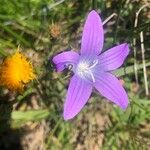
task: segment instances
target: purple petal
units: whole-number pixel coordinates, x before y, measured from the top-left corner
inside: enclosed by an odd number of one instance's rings
[[[63,71],[65,68],[65,63],[60,63],[56,65],[56,71],[59,72]]]
[[[69,63],[72,64],[76,64],[77,63],[79,58],[79,54],[73,51],[69,51],[67,52],[63,52],[55,56],[52,61],[55,63],[57,70],[58,71],[62,71],[65,67],[65,65]]]
[[[129,101],[128,102],[128,97],[126,92],[117,78],[113,75],[109,73],[105,73],[107,72],[104,73],[100,75],[97,74],[96,77],[96,82],[94,84],[95,88],[105,97],[109,100],[121,107],[122,109],[126,109],[128,105]]]
[[[68,89],[67,96],[64,107],[64,111],[63,115],[65,120],[67,120],[72,118],[76,116],[84,106],[88,100],[91,94],[92,90],[92,85],[89,83],[85,81],[78,77],[79,76],[74,75],[72,78]]]
[[[103,70],[108,71],[116,69],[121,66],[129,53],[129,49],[128,44],[124,43],[126,44],[122,44],[112,48],[103,53],[99,56],[99,60],[100,66]]]
[[[103,47],[104,39],[103,27],[101,19],[97,12],[93,10],[93,11],[90,12],[87,18],[86,22],[84,26],[82,38],[81,45],[81,54],[93,54],[97,55],[100,54],[101,51]]]

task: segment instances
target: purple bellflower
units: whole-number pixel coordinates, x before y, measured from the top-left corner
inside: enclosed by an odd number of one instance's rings
[[[63,52],[55,56],[53,59],[54,64],[56,65],[57,71],[62,71],[67,67],[72,66],[72,70],[74,74],[70,82],[64,106],[63,116],[65,120],[71,119],[77,115],[87,102],[92,92],[93,87],[102,95],[106,98],[122,108],[124,111],[127,107],[129,102],[128,97],[124,89],[117,78],[109,72],[120,67],[123,63],[129,52],[129,48],[127,43],[122,44],[117,46],[110,49],[105,52],[101,53],[103,47],[104,39],[104,34],[102,22],[97,12],[93,10],[89,14],[85,23],[82,37],[80,55],[74,51]]]

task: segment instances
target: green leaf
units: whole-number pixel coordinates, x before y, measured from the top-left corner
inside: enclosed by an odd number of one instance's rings
[[[46,110],[37,110],[21,111],[16,111],[12,112],[11,118],[12,120],[12,127],[17,128],[15,127],[19,127],[24,124],[30,121],[39,121],[43,119],[47,118],[51,115],[50,114],[49,110],[45,109]]]
[[[127,67],[123,67],[112,72],[114,74],[118,77],[128,74],[130,74],[134,73],[134,65]],[[137,70],[139,70],[143,68],[143,64],[138,64],[137,66]],[[150,66],[150,62],[148,63],[146,63],[146,67],[149,67]]]

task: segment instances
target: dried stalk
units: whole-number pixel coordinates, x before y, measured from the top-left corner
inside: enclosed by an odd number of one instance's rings
[[[146,95],[149,95],[148,85],[147,76],[146,66],[145,59],[145,53],[144,40],[143,32],[144,31],[140,32],[140,36],[141,48],[142,57],[143,69],[144,78],[145,90]]]
[[[115,16],[117,16],[116,12],[115,14],[114,12],[113,14],[108,17],[108,18],[104,20],[102,24],[104,25],[105,24],[111,19]]]
[[[141,31],[140,34],[141,49],[142,57],[143,69],[144,79],[145,91],[146,95],[149,95],[148,85],[147,76],[146,68],[145,57],[145,51],[144,42],[143,31]],[[135,77],[137,84],[138,82],[138,78],[137,67],[137,63],[136,59],[137,55],[136,48],[136,38],[133,39],[133,44],[134,48],[133,46],[134,52],[134,61]],[[141,11],[145,8],[149,6],[150,6],[150,4],[146,4],[144,5],[137,11],[136,15],[135,24],[134,22],[134,27],[137,27],[138,22],[138,18]]]

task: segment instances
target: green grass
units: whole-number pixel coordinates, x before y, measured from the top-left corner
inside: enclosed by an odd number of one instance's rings
[[[109,150],[109,149],[116,150],[120,149],[125,150],[147,150],[150,143],[150,127],[149,129],[150,121],[150,103],[149,96],[145,96],[144,85],[144,79],[143,75],[141,54],[139,38],[139,34],[142,30],[144,33],[144,41],[146,57],[146,62],[148,81],[150,84],[150,73],[149,69],[150,63],[149,43],[148,33],[150,23],[148,19],[148,9],[145,9],[140,15],[138,26],[134,28],[135,15],[138,10],[143,4],[142,2],[132,2],[126,3],[126,1],[96,0],[86,2],[83,0],[61,0],[57,1],[53,0],[46,0],[42,1],[38,0],[4,0],[0,6],[0,56],[1,62],[8,55],[18,48],[18,44],[22,48],[22,52],[27,55],[35,67],[37,74],[37,80],[33,82],[25,88],[24,92],[20,94],[7,91],[3,88],[0,89],[0,133],[2,136],[10,130],[17,130],[21,132],[20,139],[23,134],[22,129],[26,129],[28,124],[40,123],[44,121],[49,132],[45,136],[44,140],[46,149],[75,149],[79,145],[87,146],[84,140],[82,141],[80,137],[76,138],[74,132],[81,134],[85,125],[88,126],[84,133],[87,136],[93,132],[90,128],[94,122],[87,123],[84,119],[93,112],[107,116],[108,121],[104,126],[102,133],[104,136],[102,145],[97,144],[100,149]],[[127,89],[130,100],[130,107],[125,111],[123,111],[100,98],[97,93],[92,95],[91,100],[80,114],[72,121],[65,122],[62,118],[62,113],[64,100],[70,75],[65,73],[59,74],[56,73],[53,66],[49,60],[52,56],[65,49],[70,48],[79,49],[79,42],[81,38],[81,32],[86,16],[93,7],[101,11],[101,16],[103,21],[114,12],[119,16],[116,18],[112,18],[104,27],[106,32],[104,50],[113,46],[117,43],[129,42],[130,46],[130,54],[124,66],[113,73],[125,80],[125,88]],[[138,66],[139,88],[137,91],[133,91],[133,86],[135,82],[134,71],[133,38],[137,38],[137,58]],[[60,26],[60,34],[57,38],[53,38],[50,32],[50,28],[53,23]],[[109,109],[102,108],[102,109],[96,107],[99,105],[105,106]],[[95,116],[90,115],[90,120],[91,118],[95,119]],[[96,131],[100,128],[98,124],[97,125]],[[0,140],[0,149],[3,144]],[[83,122],[83,128],[79,125]],[[95,109],[90,110],[90,106]],[[9,140],[7,145],[11,144]],[[98,132],[94,138],[98,136]]]

